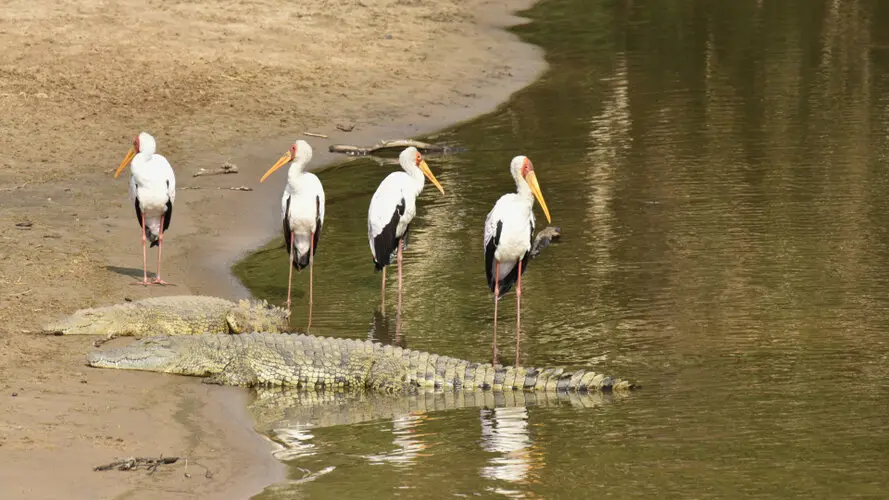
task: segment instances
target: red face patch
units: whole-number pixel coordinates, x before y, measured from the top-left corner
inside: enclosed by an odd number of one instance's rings
[[[419,166],[422,161],[422,157],[420,153],[417,153],[416,156],[415,161],[415,165],[419,167]]]
[[[523,163],[521,173],[522,177],[526,177],[529,173],[533,171],[533,166],[530,160],[526,158]]]
[[[140,148],[139,135],[135,136],[133,142],[134,148],[137,153],[140,152]]]
[[[293,144],[290,149],[291,156],[295,158],[297,150],[297,145],[295,144]]]

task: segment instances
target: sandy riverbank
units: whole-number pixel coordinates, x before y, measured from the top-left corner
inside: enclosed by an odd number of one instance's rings
[[[203,293],[233,296],[245,294],[226,270],[237,257],[277,234],[280,181],[258,185],[258,177],[303,130],[330,133],[330,141],[309,138],[316,151],[315,166],[334,159],[325,152],[329,142],[363,143],[426,132],[488,111],[543,70],[541,53],[497,28],[514,21],[506,12],[528,6],[531,1],[439,0],[306,0],[293,5],[262,0],[232,4],[217,1],[145,3],[128,0],[36,3],[14,0],[0,7],[0,120],[0,402],[0,498],[244,498],[284,474],[245,416],[242,391],[199,385],[195,380],[151,374],[88,369],[82,362],[91,340],[26,335],[51,317],[82,307],[162,294]],[[139,129],[152,132],[177,173],[178,185],[202,188],[179,191],[171,230],[165,239],[165,278],[178,286],[146,289],[131,284],[141,274],[138,231],[124,178],[113,180],[110,175]],[[189,456],[191,479],[177,466],[155,473],[91,472],[92,467],[121,456],[162,454]],[[238,175],[192,178],[191,173],[201,167],[214,168],[229,158],[242,169]],[[214,189],[242,185],[254,187],[253,193]],[[356,125],[352,133],[336,132],[336,123]]]

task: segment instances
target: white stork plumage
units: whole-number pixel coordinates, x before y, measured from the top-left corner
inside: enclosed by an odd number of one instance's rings
[[[163,238],[163,233],[169,228],[175,197],[175,177],[172,167],[165,157],[156,153],[156,140],[148,133],[142,132],[134,138],[132,146],[114,174],[115,179],[128,164],[131,168],[131,176],[129,184],[130,197],[134,202],[136,216],[142,230],[143,256],[143,278],[142,285],[156,284],[167,285],[160,275]],[[147,267],[147,250],[146,241],[150,242],[151,247],[158,246],[157,272],[153,282],[148,282]]]
[[[419,151],[414,147],[407,147],[399,156],[399,163],[404,171],[390,173],[381,183],[372,197],[368,213],[368,238],[376,270],[382,270],[381,303],[381,312],[385,315],[385,268],[390,264],[392,252],[397,250],[398,280],[398,312],[400,316],[402,297],[402,253],[405,246],[409,227],[416,213],[416,199],[424,187],[424,176],[428,178],[443,195],[444,190],[429,168]]]
[[[287,181],[281,201],[283,230],[290,258],[287,303],[287,310],[290,311],[292,278],[293,267],[298,271],[309,266],[309,315],[307,331],[311,326],[313,299],[313,262],[323,224],[325,211],[325,194],[321,183],[316,175],[303,171],[312,157],[312,148],[305,140],[297,140],[291,147],[261,178],[260,183],[284,164],[290,163]]]
[[[548,222],[552,220],[540,189],[532,163],[526,156],[516,156],[511,160],[510,171],[515,180],[517,192],[501,196],[485,219],[484,241],[486,276],[490,288],[494,293],[493,363],[497,365],[497,305],[500,298],[516,284],[516,305],[517,309],[516,332],[516,366],[519,365],[521,278],[527,267],[534,235],[535,223],[533,212],[534,198],[539,202]]]

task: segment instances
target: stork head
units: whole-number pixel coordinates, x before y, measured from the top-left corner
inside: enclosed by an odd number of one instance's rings
[[[550,214],[539,185],[533,165],[530,159],[525,156],[522,155],[512,158],[510,169],[513,176],[520,191],[525,185],[537,200],[545,214],[547,221],[551,222]]]
[[[134,137],[132,145],[125,158],[116,171],[113,177],[117,178],[122,171],[132,160],[136,154],[145,152],[149,156],[153,155],[156,149],[156,143],[154,138],[146,132],[141,132],[135,137]]]
[[[313,154],[311,146],[305,140],[297,140],[283,156],[262,176],[260,182],[262,182],[271,174],[279,168],[286,164],[291,162],[297,167],[302,170],[311,159]]]
[[[442,194],[444,194],[444,189],[432,173],[429,167],[416,147],[411,146],[402,151],[399,156],[399,162],[403,169],[409,173],[415,169],[419,169]]]

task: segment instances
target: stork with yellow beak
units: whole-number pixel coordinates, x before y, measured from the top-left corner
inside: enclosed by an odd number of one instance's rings
[[[485,263],[487,280],[494,295],[493,364],[497,365],[497,306],[500,298],[516,284],[516,366],[519,366],[520,329],[521,277],[526,270],[534,237],[535,221],[533,212],[534,198],[538,201],[549,223],[551,219],[549,211],[540,189],[533,165],[526,156],[516,156],[511,161],[510,170],[516,184],[517,192],[502,195],[486,217],[484,233]]]
[[[292,279],[293,268],[300,270],[309,266],[309,314],[307,331],[311,328],[313,299],[313,262],[323,224],[325,211],[325,194],[321,183],[317,176],[304,170],[313,155],[312,147],[304,140],[297,140],[290,148],[261,178],[260,183],[283,165],[290,164],[287,180],[281,202],[283,231],[290,258],[287,303],[287,311],[290,312]]]
[[[132,146],[114,174],[115,179],[130,164],[131,170],[129,189],[130,198],[134,201],[136,216],[142,230],[143,258],[143,278],[142,285],[157,284],[166,285],[160,274],[163,238],[163,233],[169,228],[175,197],[175,177],[172,167],[165,157],[156,153],[156,141],[149,133],[141,132],[133,141]],[[158,246],[157,263],[157,272],[154,280],[149,283],[147,272],[147,241],[153,247]]]
[[[410,225],[416,214],[416,199],[422,191],[425,183],[424,176],[444,195],[444,190],[417,149],[409,146],[399,156],[399,163],[404,172],[391,172],[381,183],[372,197],[368,213],[368,237],[376,271],[382,271],[381,302],[381,313],[385,314],[385,269],[390,263],[393,250],[397,254],[398,278],[398,305],[397,310],[400,318],[402,299],[402,253],[405,246]]]

